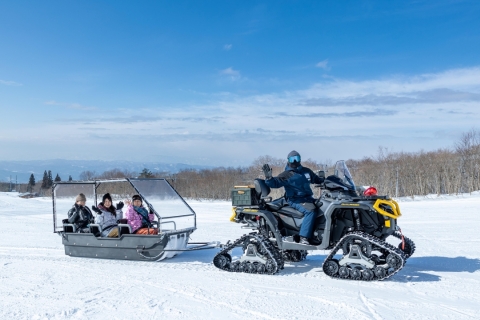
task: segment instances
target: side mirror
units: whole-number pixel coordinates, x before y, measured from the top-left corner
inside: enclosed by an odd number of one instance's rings
[[[318,177],[323,178],[324,180],[325,176],[325,171],[321,170],[320,169],[317,173]]]

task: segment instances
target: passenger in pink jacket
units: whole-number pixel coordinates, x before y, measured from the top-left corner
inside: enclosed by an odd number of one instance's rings
[[[139,195],[135,195],[132,197],[132,201],[128,200],[126,201],[127,207],[125,215],[127,222],[130,226],[132,230],[132,233],[145,235],[152,234],[158,234],[158,229],[153,227],[151,222],[154,221],[154,214],[150,212],[150,214],[142,205],[142,199]]]

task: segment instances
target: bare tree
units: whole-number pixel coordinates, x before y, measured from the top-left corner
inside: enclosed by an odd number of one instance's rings
[[[81,172],[79,176],[80,180],[85,181],[90,181],[94,179],[96,175],[95,171],[90,171],[89,170]]]

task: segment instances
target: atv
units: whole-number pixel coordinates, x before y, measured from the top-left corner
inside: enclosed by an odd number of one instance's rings
[[[323,263],[322,270],[330,277],[340,279],[370,281],[387,279],[401,270],[410,256],[414,253],[415,247],[413,241],[403,235],[396,221],[401,215],[400,208],[397,202],[387,196],[378,196],[375,187],[363,187],[357,188],[345,162],[339,160],[334,166],[334,174],[325,178],[325,172],[319,170],[318,174],[325,182],[315,186],[321,188],[321,196],[316,202],[316,217],[314,227],[314,235],[315,245],[299,243],[299,231],[303,220],[304,214],[289,206],[285,196],[275,200],[269,197],[270,189],[263,179],[255,179],[253,186],[235,187],[232,191],[232,215],[230,221],[244,225],[241,227],[255,230],[235,241],[222,245],[222,250],[214,257],[213,262],[216,267],[224,271],[269,274],[275,274],[284,268],[285,261],[297,262],[305,259],[309,250],[331,250]],[[237,259],[232,259],[232,250],[237,247],[242,247],[243,254]],[[396,247],[385,240],[391,236],[401,241]]]

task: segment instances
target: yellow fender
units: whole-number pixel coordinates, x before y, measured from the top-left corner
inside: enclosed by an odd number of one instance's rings
[[[377,199],[373,207],[375,209],[382,215],[395,219],[396,219],[401,216],[401,213],[400,208],[398,204],[395,200],[390,199],[390,200]],[[389,206],[392,210],[393,214],[386,211],[380,208],[381,203],[382,204]]]
[[[236,215],[236,207],[232,207],[232,214],[229,220],[232,222],[237,222],[235,221]]]

